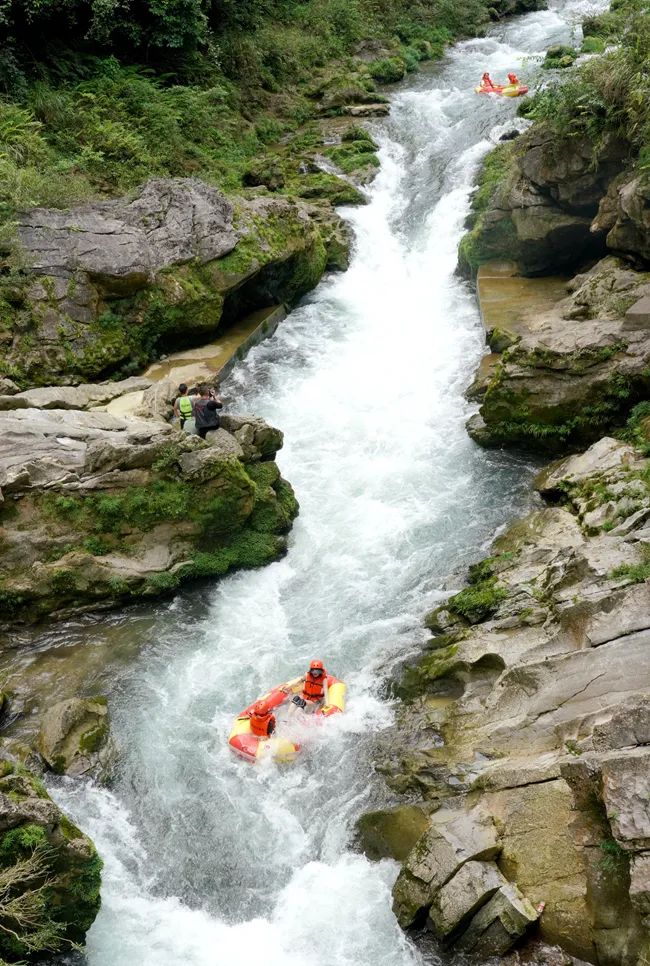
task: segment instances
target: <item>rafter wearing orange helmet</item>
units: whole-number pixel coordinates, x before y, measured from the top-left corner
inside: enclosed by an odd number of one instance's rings
[[[249,712],[251,728],[251,732],[255,735],[262,738],[271,736],[275,730],[276,720],[271,711],[263,701],[258,701]]]
[[[322,661],[316,659],[311,661],[308,672],[305,674],[302,695],[303,699],[309,702],[318,703],[325,699],[326,680],[326,672]]]

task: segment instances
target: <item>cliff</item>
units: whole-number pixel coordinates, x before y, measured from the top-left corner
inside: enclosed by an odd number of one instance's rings
[[[629,444],[605,438],[580,455],[555,463],[539,476],[536,485],[547,504],[511,526],[491,547],[491,555],[470,569],[470,584],[426,618],[433,635],[420,662],[406,669],[396,689],[402,700],[395,729],[382,744],[378,764],[390,787],[418,805],[425,818],[424,830],[408,855],[394,889],[395,911],[403,926],[421,925],[442,900],[456,895],[451,885],[467,864],[493,865],[534,904],[546,903],[538,928],[540,937],[580,958],[603,964],[642,963],[649,949],[647,855],[650,838],[648,739],[650,670],[646,654],[650,640],[649,530],[650,508],[649,461]],[[454,929],[441,929],[438,912],[432,912],[428,927],[466,947],[465,932],[478,928],[459,897]],[[454,841],[455,859],[434,875],[444,842]],[[472,914],[495,893],[490,883],[477,895]],[[383,816],[388,826],[399,818],[399,811]],[[490,954],[482,939],[474,951]],[[528,918],[504,949],[531,923]]]

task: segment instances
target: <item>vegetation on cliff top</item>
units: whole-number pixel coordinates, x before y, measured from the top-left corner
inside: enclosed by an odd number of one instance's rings
[[[595,158],[611,136],[630,143],[641,168],[650,169],[650,8],[645,0],[614,0],[609,11],[586,22],[584,29],[588,46],[593,47],[596,40],[616,45],[615,49],[593,58],[538,94],[524,106],[524,113],[529,118],[547,123],[560,140],[585,135],[594,146]]]
[[[64,17],[58,3],[23,0],[0,13],[9,41],[0,55],[0,140],[0,216],[7,220],[14,210],[35,205],[63,207],[96,195],[121,193],[151,176],[197,176],[225,188],[239,187],[248,163],[283,133],[297,128],[312,115],[320,84],[359,73],[361,86],[371,90],[375,79],[395,80],[424,57],[437,56],[455,36],[476,33],[488,19],[488,0],[469,0],[460,8],[443,0],[415,4],[402,0],[265,0],[233,0],[124,4],[81,0],[66,4]],[[387,48],[391,57],[354,59],[364,44],[381,54]]]

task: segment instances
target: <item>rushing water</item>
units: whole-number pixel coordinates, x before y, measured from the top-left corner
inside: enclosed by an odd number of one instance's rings
[[[480,550],[498,526],[526,503],[529,467],[510,456],[478,450],[463,431],[469,408],[461,395],[484,348],[475,300],[467,286],[452,274],[478,162],[501,132],[511,129],[517,102],[476,96],[472,91],[484,69],[501,79],[509,69],[529,77],[538,62],[529,59],[551,43],[570,39],[570,21],[586,9],[564,3],[495,28],[487,38],[458,45],[442,63],[393,95],[391,119],[376,125],[382,164],[367,206],[346,212],[357,236],[351,270],[325,281],[270,342],[256,349],[226,387],[235,409],[257,412],[286,431],[280,468],[295,487],[302,506],[286,559],[257,572],[244,572],[151,610],[118,618],[122,627],[143,639],[139,657],[114,680],[111,697],[116,734],[123,751],[120,778],[110,791],[68,781],[56,787],[55,795],[95,840],[105,860],[103,908],[87,939],[89,966],[234,966],[248,961],[283,966],[304,958],[316,966],[406,966],[422,959],[396,925],[389,906],[395,863],[373,864],[349,849],[354,819],[383,793],[372,772],[368,736],[391,723],[392,710],[378,695],[377,685],[395,663],[417,648],[423,612],[440,598],[443,578]],[[293,768],[252,767],[232,757],[225,742],[233,715],[266,687],[301,672],[313,655],[349,683],[349,713],[323,727]]]

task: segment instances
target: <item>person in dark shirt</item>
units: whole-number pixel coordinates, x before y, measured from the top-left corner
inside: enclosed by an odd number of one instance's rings
[[[208,432],[217,429],[220,423],[218,410],[223,407],[222,401],[207,385],[203,384],[198,387],[198,395],[193,402],[193,411],[197,433],[204,440]]]

